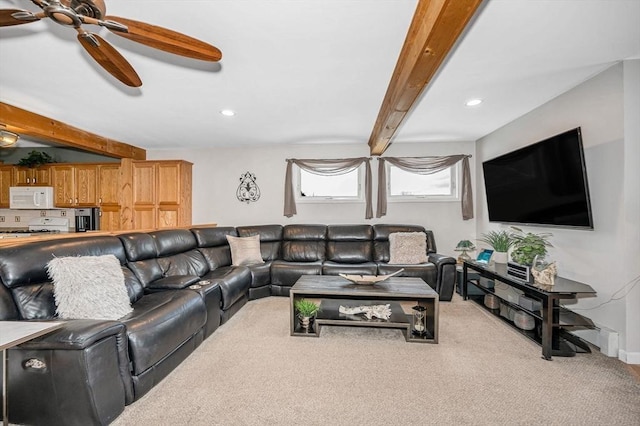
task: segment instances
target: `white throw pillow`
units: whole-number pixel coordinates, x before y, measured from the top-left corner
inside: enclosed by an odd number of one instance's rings
[[[63,257],[52,259],[47,266],[48,274],[54,284],[54,295],[58,317],[65,319],[95,319],[116,320],[130,313],[132,309],[119,260],[113,255],[97,256]]]
[[[390,264],[418,264],[428,262],[428,258],[426,252],[426,234],[423,232],[398,232],[389,234],[390,250]]]
[[[231,250],[232,264],[234,266],[245,266],[255,264],[260,264],[264,263],[261,255],[260,246],[260,238],[258,234],[253,236],[245,237],[240,237],[226,236]]]

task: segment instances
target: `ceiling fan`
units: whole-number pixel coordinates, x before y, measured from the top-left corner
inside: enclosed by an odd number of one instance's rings
[[[133,87],[140,87],[143,83],[134,69],[114,47],[97,34],[86,31],[82,26],[83,24],[98,25],[106,28],[117,35],[159,50],[195,59],[218,62],[222,56],[221,51],[210,44],[168,29],[146,23],[114,16],[107,16],[104,0],[30,0],[36,5],[41,8],[42,12],[34,13],[28,10],[14,9],[0,9],[0,27],[18,25],[38,21],[44,18],[49,18],[60,25],[72,27],[78,32],[77,39],[90,56],[109,73],[126,85]]]

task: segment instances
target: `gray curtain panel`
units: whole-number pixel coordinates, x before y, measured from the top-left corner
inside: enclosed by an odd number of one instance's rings
[[[347,173],[357,169],[363,162],[365,165],[365,198],[366,206],[365,219],[371,219],[373,216],[372,201],[372,181],[370,163],[370,158],[366,157],[342,159],[287,159],[284,193],[284,216],[291,217],[297,213],[292,174],[292,168],[293,164],[308,172],[320,175],[333,176]]]
[[[462,189],[462,214],[463,220],[468,220],[473,218],[473,204],[471,182],[471,177],[469,163],[469,155],[451,155],[453,156],[430,157],[378,157],[378,185],[377,208],[376,217],[381,217],[386,215],[387,211],[387,196],[386,173],[385,161],[405,171],[423,175],[432,174],[453,166],[457,163],[462,160],[463,164],[462,179],[461,185]]]

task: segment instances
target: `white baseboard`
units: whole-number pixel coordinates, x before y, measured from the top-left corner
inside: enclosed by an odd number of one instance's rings
[[[627,363],[628,364],[640,364],[640,352],[627,352],[624,350],[620,350],[619,353],[619,359],[623,362]]]
[[[599,327],[595,329],[577,330],[572,333],[593,345],[599,348],[602,353],[610,357],[615,357],[620,358],[619,341],[619,336],[617,332],[606,327],[602,326],[596,326]]]

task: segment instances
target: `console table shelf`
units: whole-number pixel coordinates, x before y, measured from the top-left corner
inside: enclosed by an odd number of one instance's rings
[[[513,326],[525,336],[530,338],[542,346],[542,354],[544,359],[551,360],[553,355],[560,356],[574,356],[576,352],[590,352],[588,345],[580,339],[567,331],[568,328],[591,328],[595,327],[594,323],[589,319],[566,308],[559,305],[561,299],[575,299],[578,294],[595,294],[595,290],[589,285],[558,277],[554,286],[543,288],[536,286],[532,283],[510,276],[506,272],[506,265],[498,264],[484,264],[473,261],[465,261],[463,266],[462,289],[462,295],[465,300],[471,298],[484,306],[483,295],[471,296],[467,294],[468,285],[473,284],[484,294],[490,294],[498,298],[501,304],[507,309],[513,309],[524,312],[534,318],[535,324],[533,330],[525,330],[515,327],[512,321],[500,314],[500,309],[490,309],[494,314]],[[530,310],[521,305],[498,294],[495,289],[481,284],[481,280],[470,283],[468,277],[471,272],[481,277],[501,283],[520,291],[525,296],[541,303],[541,310]]]

